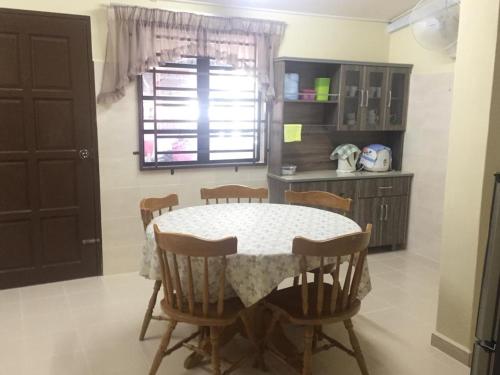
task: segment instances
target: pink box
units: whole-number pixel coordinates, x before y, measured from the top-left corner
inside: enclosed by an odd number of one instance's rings
[[[314,89],[304,89],[300,92],[299,96],[301,100],[315,100],[316,92],[316,90]]]

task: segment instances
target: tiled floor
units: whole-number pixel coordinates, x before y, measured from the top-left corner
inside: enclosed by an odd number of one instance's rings
[[[0,374],[74,375],[93,374],[112,374],[129,375],[146,374],[164,328],[164,323],[152,322],[146,340],[140,343],[137,338],[144,311],[152,289],[152,283],[134,274],[121,274],[10,290],[0,291]],[[467,375],[469,369],[431,347],[429,343],[435,322],[438,280],[438,265],[407,252],[370,254],[369,265],[374,289],[363,302],[361,313],[353,320],[372,375]],[[334,349],[314,357],[314,373],[343,375],[360,374],[354,360],[343,353]],[[200,369],[188,371],[183,369],[183,361],[188,351],[181,350],[164,359],[159,374],[207,374],[206,370]],[[342,341],[348,341],[342,325],[325,328]],[[288,374],[281,365],[270,360],[271,374]],[[192,327],[180,325],[174,333],[174,339],[189,331]],[[234,351],[238,347],[245,348],[247,343],[240,339],[226,350]],[[260,374],[251,368],[244,368],[236,374]],[[290,335],[299,337],[300,332],[295,329]]]

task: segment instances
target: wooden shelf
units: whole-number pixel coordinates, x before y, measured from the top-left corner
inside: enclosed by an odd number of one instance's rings
[[[302,100],[298,99],[300,100],[284,100],[284,103],[305,103],[324,104],[336,104],[338,103],[338,99],[330,100],[326,101],[308,100]]]
[[[304,130],[304,128],[311,127],[337,127],[337,124],[311,124],[303,123],[302,126],[302,130]],[[284,127],[287,124],[283,124]]]

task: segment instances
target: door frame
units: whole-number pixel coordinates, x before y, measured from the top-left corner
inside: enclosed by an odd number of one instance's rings
[[[92,52],[91,23],[90,16],[50,12],[23,10],[11,8],[4,8],[0,7],[0,13],[21,15],[36,16],[51,17],[69,19],[78,19],[84,21],[86,30],[85,35],[88,54],[88,62],[89,66],[88,73],[89,92],[92,93],[92,97],[89,101],[89,111],[91,118],[90,130],[91,136],[90,144],[88,148],[90,152],[93,163],[93,171],[92,175],[93,179],[94,197],[93,201],[95,209],[95,230],[96,236],[101,240],[96,244],[97,255],[96,264],[97,276],[103,275],[102,227],[101,222],[100,184],[99,173],[98,135],[97,128],[95,79],[94,64]]]

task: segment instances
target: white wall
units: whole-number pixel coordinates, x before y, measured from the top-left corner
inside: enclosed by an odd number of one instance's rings
[[[101,190],[104,264],[104,273],[111,273],[137,270],[142,247],[143,235],[137,203],[142,197],[163,195],[175,192],[179,194],[182,206],[201,204],[199,197],[199,187],[230,183],[238,183],[259,186],[266,185],[267,167],[242,167],[237,174],[232,168],[214,168],[177,170],[173,176],[167,171],[139,172],[138,167],[138,157],[131,154],[138,149],[137,99],[135,87],[131,84],[124,99],[110,107],[97,106]],[[121,0],[120,3],[210,14],[274,19],[286,22],[288,27],[280,52],[280,56],[287,56],[374,61],[386,61],[389,48],[389,38],[383,23],[354,21],[327,17],[315,17],[275,12],[250,11],[232,8],[213,7],[175,2],[154,2],[146,0]],[[107,30],[105,0],[70,1],[66,0],[0,0],[0,7],[89,15],[92,22],[92,43],[96,77],[96,88],[100,87],[102,64],[105,54],[105,43]]]
[[[404,169],[415,173],[412,191],[410,213],[409,240],[408,245],[409,250],[438,262],[440,258],[444,199],[444,190],[448,156],[448,143],[453,87],[453,73],[419,74],[412,75],[410,91],[410,103],[408,117],[408,126],[405,138],[405,145],[403,158],[404,164]]]
[[[389,61],[395,63],[410,63],[415,65],[411,79],[408,119],[403,159],[403,169],[415,172],[411,200],[408,250],[436,261],[440,260],[445,181],[448,158],[448,143],[454,75],[454,60],[441,53],[426,50],[417,43],[412,34],[411,29],[407,27],[390,35]]]
[[[500,170],[500,132],[498,124],[500,120],[500,57],[499,21],[500,5],[499,0],[470,0],[461,2],[461,16],[457,59],[455,69],[455,84],[450,132],[449,155],[446,179],[440,288],[438,309],[437,332],[446,337],[453,343],[457,343],[470,350],[474,331],[478,292],[482,270],[482,261],[486,245],[494,179],[493,173]]]

